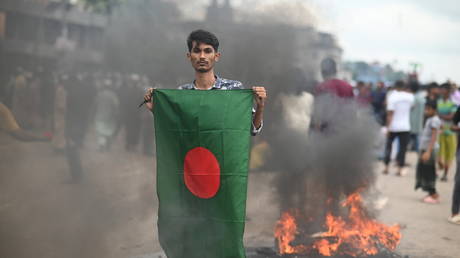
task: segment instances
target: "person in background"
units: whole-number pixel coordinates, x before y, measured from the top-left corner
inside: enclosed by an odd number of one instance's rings
[[[410,117],[411,133],[411,150],[417,152],[419,151],[419,136],[423,129],[424,113],[425,103],[426,101],[422,93],[419,89],[420,87],[418,82],[415,81],[410,83],[409,88],[413,95],[414,93],[414,105],[411,111]]]
[[[142,90],[140,86],[140,76],[137,74],[131,74],[127,80],[127,84],[123,86],[121,90],[122,94],[121,103],[122,120],[123,126],[125,130],[125,147],[126,151],[136,152],[139,144],[141,133],[142,114],[135,109],[127,108],[130,104],[135,103],[140,95],[142,94]]]
[[[408,143],[410,139],[410,111],[414,102],[414,95],[406,91],[406,84],[402,81],[397,81],[395,84],[395,90],[388,96],[387,103],[387,137],[384,161],[385,165],[383,173],[388,174],[390,159],[391,159],[392,145],[394,140],[398,137],[399,143],[399,148],[397,156],[397,160],[398,168],[397,175],[402,176],[405,163],[405,157]]]
[[[13,82],[11,91],[12,91],[11,95],[12,97],[11,110],[15,117],[19,125],[20,126],[26,129],[30,129],[31,125],[30,127],[28,112],[28,108],[31,106],[28,103],[28,87],[27,83],[28,83],[27,75],[28,73],[21,68],[18,68],[18,73]]]
[[[337,63],[331,58],[325,58],[321,63],[321,71],[324,81],[317,86],[316,90],[316,94],[319,95],[325,93],[329,93],[336,96],[340,98],[348,98],[350,99],[354,97],[353,89],[351,85],[344,81],[337,78]]]
[[[439,94],[440,90],[439,89],[439,85],[435,82],[433,82],[429,84],[427,88],[427,93],[426,100],[427,102],[431,100],[432,101],[437,101],[439,98]]]
[[[384,82],[380,81],[377,84],[376,89],[372,91],[371,95],[373,111],[377,121],[379,124],[384,125],[385,123],[385,107],[386,91]]]
[[[23,141],[50,141],[51,137],[47,135],[40,135],[33,132],[26,131],[19,126],[14,116],[8,107],[1,102],[0,103],[0,131],[3,131],[7,133],[18,140]]]
[[[43,121],[42,117],[40,113],[41,103],[42,102],[41,97],[41,79],[35,74],[30,73],[30,77],[28,78],[27,89],[27,102],[22,104],[26,106],[28,120],[28,127],[31,129],[43,129]]]
[[[113,88],[112,81],[109,79],[105,79],[101,86],[100,90],[97,94],[95,104],[96,104],[95,117],[95,128],[96,130],[98,147],[100,151],[109,151],[115,134],[119,125],[118,112],[119,114],[119,100],[117,95],[112,88]]]
[[[83,172],[80,151],[82,149],[87,130],[95,93],[90,83],[86,79],[83,74],[78,74],[76,75],[71,75],[67,81],[65,81],[66,98],[65,117],[65,135],[66,149],[65,151],[70,171],[71,180],[66,180],[67,183],[78,183],[82,180]]]
[[[365,85],[364,81],[358,81],[356,85],[353,89],[353,93],[356,98],[359,94],[362,88],[365,87],[366,83]]]
[[[421,188],[429,194],[423,199],[423,202],[433,204],[439,203],[439,195],[436,190],[435,183],[436,185],[436,158],[435,158],[438,133],[441,127],[441,121],[437,115],[437,101],[430,101],[426,103],[424,113],[427,119],[420,136],[420,153],[416,171],[416,179],[415,190]]]
[[[58,152],[64,152],[66,147],[66,141],[65,132],[66,120],[67,94],[64,83],[68,81],[68,75],[64,74],[56,79],[55,92],[53,95],[57,98],[53,102],[54,105],[53,134],[52,144],[55,151]]]
[[[451,83],[452,89],[451,100],[458,106],[460,106],[460,91],[458,87],[455,83]]]
[[[357,96],[356,99],[360,105],[361,105],[365,107],[371,106],[370,105],[372,101],[371,92],[371,85],[369,84],[365,84],[359,88],[359,91]]]
[[[460,155],[459,146],[457,146],[456,161],[456,173],[454,179],[454,185],[452,197],[451,214],[451,215],[448,219],[448,221],[454,224],[460,225]],[[453,123],[452,130],[458,133],[460,133],[460,107],[458,107],[453,119]]]
[[[439,142],[440,148],[438,160],[439,169],[443,170],[443,176],[441,177],[441,181],[447,181],[447,177],[450,167],[451,163],[454,159],[457,146],[457,138],[455,134],[451,129],[453,122],[453,118],[457,108],[451,99],[451,86],[449,83],[445,83],[440,86],[440,91],[441,97],[438,101],[437,108],[439,117],[440,117],[442,122],[442,126],[441,133],[439,137]]]

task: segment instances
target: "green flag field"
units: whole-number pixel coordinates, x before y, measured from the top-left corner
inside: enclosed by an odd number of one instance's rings
[[[154,112],[157,161],[157,192],[159,201],[158,220],[159,242],[169,258],[203,258],[246,257],[243,244],[250,145],[250,135],[252,119],[252,105],[253,95],[252,90],[173,90],[166,89],[154,91]]]

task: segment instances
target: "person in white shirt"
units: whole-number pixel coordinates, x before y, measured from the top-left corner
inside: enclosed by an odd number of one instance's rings
[[[410,138],[410,115],[411,109],[414,103],[414,95],[406,91],[406,84],[402,81],[397,81],[394,86],[395,90],[388,96],[387,103],[387,138],[384,161],[385,165],[384,174],[388,174],[388,170],[391,157],[392,147],[392,143],[397,137],[399,141],[399,148],[397,156],[397,162],[398,168],[397,175],[402,176],[402,170],[405,164],[405,157],[407,148]]]

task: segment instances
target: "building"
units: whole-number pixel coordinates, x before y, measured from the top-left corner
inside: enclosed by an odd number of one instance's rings
[[[107,18],[101,15],[86,12],[70,4],[63,4],[63,1],[31,0],[1,0],[0,5],[0,64],[2,81],[19,66],[32,70],[38,66],[46,67],[52,69],[65,67],[71,64],[100,64],[103,60],[104,33],[107,22]]]

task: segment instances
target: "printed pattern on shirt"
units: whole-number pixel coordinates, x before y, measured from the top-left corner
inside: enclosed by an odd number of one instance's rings
[[[216,81],[211,90],[226,90],[243,89],[243,85],[240,81],[232,80],[221,78],[217,76]],[[190,90],[195,90],[196,88],[195,83],[193,82],[191,83],[185,84],[180,86],[179,89]]]

